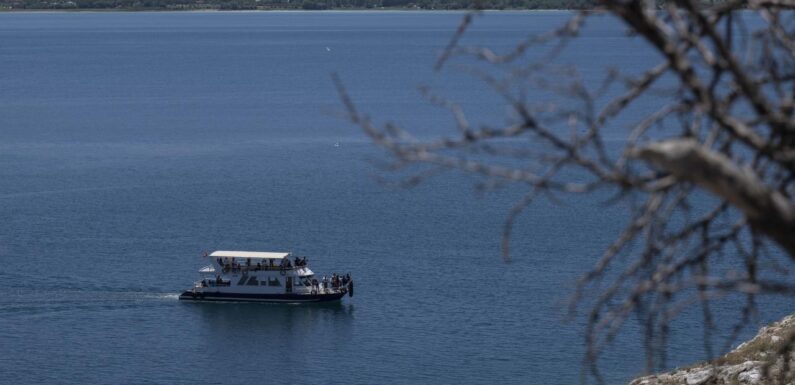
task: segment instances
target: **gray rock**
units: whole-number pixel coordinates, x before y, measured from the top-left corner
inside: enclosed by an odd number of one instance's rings
[[[712,368],[708,368],[688,373],[684,375],[687,385],[700,385],[705,383],[713,377],[714,371]]]
[[[740,384],[745,385],[757,385],[761,383],[762,373],[760,368],[756,367],[751,370],[742,372],[737,377]]]

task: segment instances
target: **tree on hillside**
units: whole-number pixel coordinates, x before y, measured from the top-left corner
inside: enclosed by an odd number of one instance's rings
[[[393,125],[377,126],[359,110],[339,79],[334,78],[350,120],[391,155],[390,170],[412,170],[404,183],[412,184],[446,170],[461,170],[482,176],[484,186],[512,184],[526,187],[526,195],[508,212],[503,233],[502,254],[508,259],[511,230],[515,219],[534,201],[569,195],[613,194],[612,202],[626,202],[631,208],[627,225],[592,268],[578,281],[574,302],[587,305],[586,368],[592,379],[603,382],[596,359],[629,319],[638,318],[645,329],[646,371],[663,368],[670,322],[684,309],[697,305],[703,312],[706,342],[716,324],[709,301],[731,294],[744,297],[742,315],[729,326],[735,335],[750,322],[756,310],[756,296],[763,294],[795,294],[795,284],[787,272],[795,266],[795,41],[795,0],[732,0],[708,3],[685,0],[667,2],[602,0],[595,11],[575,13],[561,28],[525,38],[507,52],[497,52],[487,47],[461,45],[462,38],[478,13],[467,14],[435,65],[439,71],[455,58],[475,59],[479,64],[472,72],[489,85],[511,110],[510,123],[486,127],[471,127],[463,109],[453,102],[429,93],[430,102],[449,110],[459,134],[434,140],[416,140],[411,129]],[[607,13],[619,19],[631,35],[646,42],[661,58],[657,64],[630,74],[608,70],[600,82],[584,81],[576,68],[564,68],[553,63],[593,16]],[[605,131],[617,132],[616,122],[643,99],[654,100],[655,110],[628,127],[620,150],[605,144]],[[556,96],[567,103],[530,102],[526,96],[535,92]],[[693,207],[692,202],[705,194],[712,197],[710,207]],[[792,381],[790,370],[776,369],[779,380]],[[790,343],[777,353],[788,354]]]

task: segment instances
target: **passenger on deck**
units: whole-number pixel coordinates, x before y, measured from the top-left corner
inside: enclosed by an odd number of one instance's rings
[[[261,270],[262,266],[260,262],[257,262],[256,269],[257,271]]]

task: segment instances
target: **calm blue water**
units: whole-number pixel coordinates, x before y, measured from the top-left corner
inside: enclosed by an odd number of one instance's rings
[[[499,233],[505,216],[522,191],[510,188],[478,197],[468,176],[445,175],[411,190],[393,190],[374,181],[382,173],[369,160],[381,156],[357,129],[339,118],[340,105],[328,75],[337,70],[359,105],[379,122],[393,121],[428,136],[453,130],[449,115],[425,102],[415,88],[425,83],[466,106],[474,124],[504,121],[504,108],[482,87],[454,68],[437,75],[431,69],[436,55],[445,45],[462,15],[456,13],[334,12],[326,13],[0,13],[0,292],[0,382],[23,383],[433,383],[570,384],[578,381],[582,354],[581,319],[565,323],[565,302],[577,277],[591,265],[620,229],[626,212],[620,207],[605,208],[592,202],[538,203],[522,217],[515,230],[513,263],[503,263],[499,255]],[[177,302],[177,293],[191,285],[201,264],[200,251],[216,249],[292,251],[308,256],[316,273],[351,272],[357,283],[355,297],[331,306],[188,304]],[[595,77],[611,64],[630,70],[656,61],[610,19],[596,19],[563,59],[584,66],[584,77]],[[467,41],[506,48],[530,32],[544,32],[564,22],[567,13],[492,13],[479,19]],[[636,328],[631,324],[617,347],[606,354],[602,366],[611,382],[621,383],[638,373],[643,363]],[[689,343],[671,356],[674,365],[702,357],[701,345],[689,340],[700,335],[697,316],[685,316],[674,328],[674,342]]]

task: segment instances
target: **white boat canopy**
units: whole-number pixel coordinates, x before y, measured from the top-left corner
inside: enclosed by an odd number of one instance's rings
[[[221,257],[240,258],[263,259],[282,259],[288,257],[291,253],[281,252],[263,252],[241,251],[215,251],[208,256],[217,258]]]

